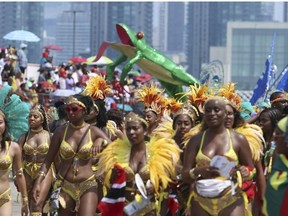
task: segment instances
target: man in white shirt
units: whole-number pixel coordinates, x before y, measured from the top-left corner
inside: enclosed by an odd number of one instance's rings
[[[27,45],[23,43],[21,43],[20,46],[20,50],[17,51],[19,66],[20,69],[23,74],[25,74],[26,68],[27,70],[28,61],[25,51],[27,47]]]

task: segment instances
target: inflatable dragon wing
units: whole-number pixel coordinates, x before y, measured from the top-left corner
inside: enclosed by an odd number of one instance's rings
[[[112,81],[112,75],[116,67],[117,66],[129,58],[129,60],[122,69],[122,73],[120,79],[120,83],[124,83],[125,78],[130,70],[132,69],[133,65],[137,63],[140,68],[154,77],[159,81],[169,95],[175,97],[177,93],[182,92],[182,86],[196,85],[200,84],[198,80],[185,71],[183,67],[176,64],[168,58],[148,45],[145,40],[143,32],[134,33],[130,28],[125,25],[120,23],[121,24],[116,24],[117,33],[122,43],[103,42],[99,49],[99,51],[94,61],[98,61],[105,51],[107,47],[111,47],[117,51],[121,52],[123,54],[113,63],[108,65],[106,69],[108,79]]]

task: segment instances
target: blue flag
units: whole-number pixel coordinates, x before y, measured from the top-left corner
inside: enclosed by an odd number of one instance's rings
[[[265,62],[266,68],[264,72],[263,72],[261,76],[258,80],[255,88],[253,92],[252,99],[251,97],[250,102],[253,106],[256,103],[259,98],[263,96],[268,87],[269,78],[269,74],[271,69],[271,60],[270,55]]]
[[[283,90],[287,92],[288,92],[288,71],[287,73],[288,69],[288,64],[283,71],[282,73],[283,75],[277,86],[277,90],[283,91],[281,90]]]

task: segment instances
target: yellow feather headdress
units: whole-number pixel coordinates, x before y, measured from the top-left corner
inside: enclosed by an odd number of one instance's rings
[[[238,96],[235,90],[235,83],[230,82],[227,86],[223,85],[223,86],[219,88],[218,95],[219,96],[221,96],[227,99],[227,103],[228,102],[235,108],[240,111],[241,109],[241,103],[242,99]]]
[[[86,95],[91,96],[94,100],[99,99],[104,100],[107,94],[111,94],[112,93],[112,89],[106,82],[105,77],[102,76],[102,75],[98,75],[94,77],[90,77],[88,81],[86,82],[86,86],[83,92]]]
[[[193,103],[199,107],[200,109],[204,107],[203,106],[206,100],[212,95],[214,94],[212,93],[214,92],[209,92],[209,88],[208,89],[207,83],[202,84],[204,85],[198,87],[196,86],[190,85],[189,88],[188,92],[186,92],[180,93],[184,95],[180,98],[187,96],[188,100],[192,103]],[[211,91],[211,88],[210,90]]]
[[[148,111],[150,110],[161,116],[167,104],[167,99],[163,96],[164,90],[162,90],[156,87],[154,83],[152,81],[151,86],[143,85],[140,89],[136,90],[137,102],[143,102],[145,106],[145,110]]]

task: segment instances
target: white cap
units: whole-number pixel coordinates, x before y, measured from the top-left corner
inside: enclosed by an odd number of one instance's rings
[[[20,48],[26,48],[27,46],[27,44],[21,43],[20,46]]]

